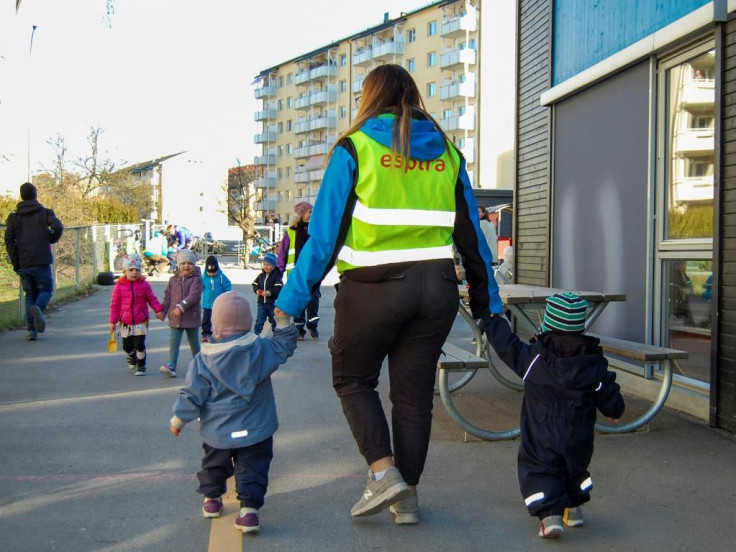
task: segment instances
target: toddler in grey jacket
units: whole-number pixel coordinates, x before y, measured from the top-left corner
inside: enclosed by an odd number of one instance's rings
[[[226,492],[226,480],[234,474],[241,508],[234,527],[244,533],[254,533],[259,531],[258,509],[263,505],[268,483],[268,473],[273,454],[273,436],[278,426],[275,401],[270,375],[295,352],[298,331],[286,315],[277,316],[273,337],[261,338],[250,331],[253,322],[249,303],[242,294],[231,291],[218,296],[213,306],[212,317],[214,341],[201,345],[201,350],[190,364],[185,383],[174,406],[174,415],[170,421],[170,432],[177,437],[185,424],[199,418],[204,451],[201,470],[197,474],[199,482],[198,492],[204,495],[203,515],[208,518],[219,517],[223,506],[221,497]]]

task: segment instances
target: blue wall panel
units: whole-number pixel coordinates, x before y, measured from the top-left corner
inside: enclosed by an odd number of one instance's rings
[[[553,81],[555,85],[571,77],[708,3],[711,0],[554,0],[554,12]]]

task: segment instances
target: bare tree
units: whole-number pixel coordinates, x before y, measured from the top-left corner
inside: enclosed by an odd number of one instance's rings
[[[243,233],[243,240],[247,245],[249,251],[255,234],[256,213],[254,206],[256,199],[256,192],[255,181],[259,174],[259,170],[254,164],[242,166],[238,160],[237,166],[228,170],[226,213],[228,217],[228,223],[237,225]]]
[[[101,192],[107,192],[108,183],[116,169],[116,163],[107,157],[102,157],[100,153],[100,137],[104,129],[97,127],[91,127],[87,139],[89,147],[89,151],[87,155],[76,159],[73,164],[79,172],[80,176],[77,185],[78,191],[82,197],[89,197]]]

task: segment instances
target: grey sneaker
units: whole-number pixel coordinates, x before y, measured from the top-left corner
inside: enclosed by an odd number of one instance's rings
[[[379,481],[374,480],[371,473],[369,471],[369,479],[360,500],[355,504],[351,510],[351,515],[354,517],[369,516],[377,513],[394,503],[405,498],[409,493],[409,489],[397,468],[391,467],[387,471],[383,478]]]
[[[584,525],[584,520],[583,516],[582,507],[578,506],[573,508],[565,508],[563,516],[563,523],[570,527],[579,527]]]
[[[38,306],[34,305],[30,309],[30,313],[33,319],[34,326],[35,330],[39,333],[43,333],[45,330],[45,319],[41,310]]]
[[[396,524],[405,524],[409,525],[418,523],[419,519],[419,507],[417,490],[416,486],[409,486],[409,493],[404,499],[394,502],[390,507],[390,512],[396,516],[394,520]]]
[[[541,520],[541,526],[539,532],[539,536],[543,538],[558,538],[563,532],[563,521],[561,515],[554,515],[546,517]]]
[[[37,341],[38,338],[37,333],[35,330],[29,330],[26,336],[26,340],[31,341]]]

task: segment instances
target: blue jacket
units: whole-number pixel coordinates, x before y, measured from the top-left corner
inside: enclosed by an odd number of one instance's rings
[[[346,237],[355,203],[354,189],[358,163],[350,137],[341,139],[331,157],[317,196],[309,225],[310,238],[303,247],[299,258],[276,302],[276,307],[291,315],[302,312],[312,297],[312,289],[317,286],[332,268]],[[491,265],[493,257],[479,224],[477,205],[463,159],[455,186],[456,214],[453,241],[463,258],[470,294],[470,306],[475,319],[491,313],[501,313],[503,308]],[[427,120],[414,120],[412,124],[411,143],[411,157],[423,161],[435,159],[444,153],[445,143],[432,122]],[[360,130],[386,147],[392,145],[393,118],[378,117],[367,120]]]
[[[216,298],[223,293],[232,290],[232,284],[228,277],[219,269],[215,276],[211,276],[205,271],[202,275],[203,290],[201,302],[202,308],[211,309]]]
[[[278,427],[276,407],[270,375],[294,353],[298,334],[297,328],[293,324],[285,328],[275,328],[273,337],[261,338],[250,332],[240,334],[219,342],[202,344],[201,350],[190,363],[185,383],[173,408],[174,416],[171,421],[172,425],[180,428],[199,417],[201,440],[213,448],[232,449],[254,445],[273,435]]]

